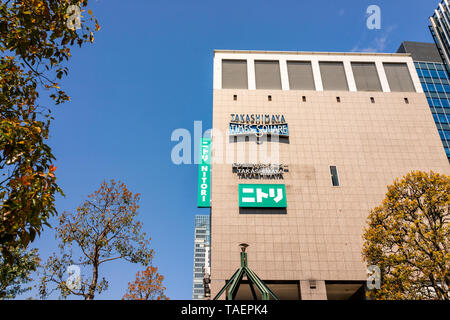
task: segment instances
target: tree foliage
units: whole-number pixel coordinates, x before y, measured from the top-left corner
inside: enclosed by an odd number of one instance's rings
[[[153,256],[153,251],[149,246],[149,241],[142,229],[142,224],[134,219],[138,214],[138,208],[139,194],[133,195],[123,183],[112,180],[108,183],[104,181],[99,189],[89,196],[85,202],[77,208],[76,213],[63,213],[59,218],[59,225],[56,229],[56,236],[59,241],[60,254],[54,253],[46,262],[40,284],[40,293],[42,298],[49,296],[54,290],[59,291],[61,297],[65,298],[69,295],[77,295],[89,300],[94,299],[96,293],[100,293],[109,286],[106,278],[100,279],[99,267],[105,263],[120,259],[133,263],[139,263],[143,265],[149,265]],[[67,278],[66,271],[70,265],[78,265],[91,276],[87,277],[84,272],[79,286],[75,289],[66,283]],[[80,253],[77,259],[73,253],[73,249]]]
[[[4,258],[0,255],[0,300],[5,299],[14,299],[17,295],[22,294],[32,289],[30,286],[24,287],[24,285],[32,280],[30,276],[32,272],[37,270],[40,261],[37,253],[37,249],[27,251],[22,247],[17,247],[10,251],[13,260],[12,264],[5,262]]]
[[[145,270],[141,272],[137,272],[135,282],[129,283],[127,292],[122,299],[125,300],[170,300],[166,297],[165,292],[166,288],[165,288],[162,283],[165,277],[157,273],[157,268],[152,266],[148,266]]]
[[[381,205],[372,210],[368,219],[368,225],[363,236],[365,242],[363,248],[363,255],[368,265],[376,265],[380,268],[382,278],[380,290],[368,291],[369,297],[375,299],[449,299],[450,271],[450,254],[449,249],[450,241],[449,218],[450,196],[450,176],[432,172],[413,171],[401,179],[396,179],[392,185],[388,186],[388,191]]]
[[[56,213],[54,202],[56,193],[63,193],[56,183],[54,159],[51,149],[46,143],[49,133],[51,118],[51,110],[39,104],[39,96],[42,91],[47,92],[57,105],[69,100],[69,96],[60,88],[58,81],[69,72],[65,64],[71,58],[71,46],[93,42],[93,32],[99,29],[98,23],[92,15],[81,21],[81,29],[75,30],[68,28],[67,21],[74,15],[69,9],[69,5],[78,5],[82,8],[87,6],[88,1],[47,0],[0,0],[0,110],[1,116],[0,135],[0,249],[6,261],[12,261],[12,252],[19,244],[25,247],[39,234],[50,216]]]

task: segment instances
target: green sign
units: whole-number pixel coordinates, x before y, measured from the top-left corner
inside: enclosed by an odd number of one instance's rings
[[[211,190],[210,181],[211,152],[211,138],[200,138],[200,155],[198,183],[198,207],[210,207],[210,194]]]
[[[239,184],[239,207],[250,207],[273,208],[275,207],[286,208],[287,206],[285,184]]]

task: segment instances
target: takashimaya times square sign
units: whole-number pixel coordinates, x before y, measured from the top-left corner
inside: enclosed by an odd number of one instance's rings
[[[272,114],[274,115],[266,114],[231,114],[231,118],[229,126],[229,134],[233,136],[246,135],[255,135],[258,137],[265,135],[270,135],[289,136],[288,124],[286,123],[284,115]]]

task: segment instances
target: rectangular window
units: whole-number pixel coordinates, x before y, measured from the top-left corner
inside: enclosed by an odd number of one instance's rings
[[[406,63],[383,63],[386,75],[390,88],[391,92],[415,92],[415,90],[411,77],[408,67]]]
[[[333,187],[334,186],[339,186],[339,180],[337,171],[337,167],[335,166],[330,166],[330,170],[332,182]]]
[[[255,61],[255,71],[256,89],[277,89],[281,90],[281,80],[279,62],[277,61]]]
[[[287,61],[288,74],[290,90],[315,90],[314,78],[312,69],[311,62],[307,61]]]
[[[222,89],[248,89],[247,64],[247,60],[222,60]]]
[[[423,77],[428,78],[432,77],[431,76],[431,75],[429,71],[430,70],[422,69],[422,73]]]
[[[342,62],[319,62],[323,86],[324,90],[328,91],[332,90],[339,91],[348,91],[348,86],[344,66]]]
[[[358,91],[382,91],[381,84],[378,75],[375,63],[355,62],[351,62],[353,73]]]
[[[439,78],[438,73],[436,70],[430,70],[431,77],[434,78]]]
[[[447,79],[447,73],[444,71],[438,71],[439,75],[439,78],[443,79]]]

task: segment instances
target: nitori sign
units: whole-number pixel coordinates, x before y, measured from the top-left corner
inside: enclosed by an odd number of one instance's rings
[[[285,184],[239,184],[239,207],[258,207],[265,208],[263,207],[272,208],[276,207],[283,208],[287,207]]]
[[[200,142],[200,160],[199,165],[198,188],[198,207],[210,207],[210,177],[211,155],[211,138],[202,138]]]

